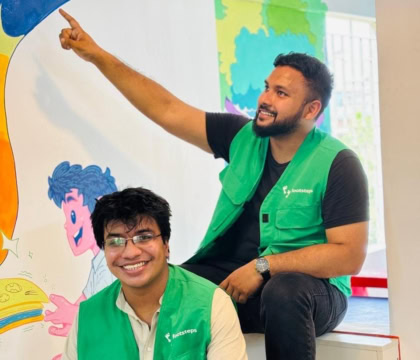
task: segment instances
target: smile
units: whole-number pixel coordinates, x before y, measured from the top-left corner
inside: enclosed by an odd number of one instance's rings
[[[136,264],[128,265],[121,266],[126,270],[128,270],[130,271],[138,269],[144,266],[149,262],[147,261],[142,261]]]
[[[81,227],[77,233],[75,233],[73,237],[76,245],[77,246],[79,241],[83,235],[83,227]]]
[[[277,114],[273,112],[269,112],[265,110],[260,110],[259,115],[269,116],[271,117],[275,117],[276,115]]]

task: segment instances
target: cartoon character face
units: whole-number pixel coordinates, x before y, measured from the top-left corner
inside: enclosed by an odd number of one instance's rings
[[[94,249],[98,247],[94,238],[92,226],[90,218],[91,214],[87,205],[83,205],[83,195],[78,193],[78,189],[71,189],[71,191],[65,195],[65,199],[62,204],[62,207],[66,218],[65,227],[69,244],[72,251],[75,256],[82,254],[89,249]]]

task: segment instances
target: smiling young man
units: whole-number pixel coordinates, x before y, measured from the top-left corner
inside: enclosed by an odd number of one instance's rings
[[[71,27],[62,30],[60,37],[61,46],[95,65],[139,111],[170,133],[218,157],[225,159],[228,165],[220,175],[223,189],[204,239],[195,255],[184,267],[216,283],[238,302],[238,312],[243,332],[265,332],[266,358],[270,360],[284,359],[315,360],[315,337],[333,329],[343,319],[347,306],[347,297],[350,293],[349,275],[358,273],[364,261],[368,236],[368,199],[366,178],[357,156],[342,143],[317,129],[315,123],[329,102],[332,89],[332,77],[326,66],[314,57],[299,53],[281,54],[274,61],[274,69],[265,81],[265,89],[259,97],[256,115],[253,121],[237,115],[207,113],[183,102],[154,81],[135,71],[97,45],[93,40],[69,14],[60,11]]]
[[[210,282],[177,266],[169,265],[170,211],[169,204],[162,198],[145,188],[131,188],[107,195],[98,200],[92,215],[92,223],[97,245],[104,250],[107,264],[111,272],[118,280],[80,305],[80,310],[67,341],[63,359],[111,359],[144,360],[178,358],[195,360],[202,359],[216,360],[221,359],[247,359],[245,344],[235,309],[229,296]]]

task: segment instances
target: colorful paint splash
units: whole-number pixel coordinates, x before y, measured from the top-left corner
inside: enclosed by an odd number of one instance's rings
[[[263,81],[271,71],[274,58],[280,53],[297,52],[303,52],[324,60],[325,23],[326,5],[322,0],[256,0],[252,1],[230,0],[215,0],[217,38],[219,57],[219,70],[221,103],[223,108],[229,111],[225,104],[232,104],[234,108],[250,117],[254,116],[258,97],[265,87]],[[329,123],[329,112],[325,111],[325,115],[317,123],[324,130],[328,131]]]
[[[69,0],[27,0],[23,1],[9,0],[0,0],[1,11],[0,42],[0,265],[4,262],[10,250],[14,247],[17,242],[13,242],[12,240],[18,212],[18,196],[17,181],[13,153],[8,132],[5,104],[5,95],[4,91],[5,87],[7,71],[13,53],[19,43],[29,32],[52,12]]]

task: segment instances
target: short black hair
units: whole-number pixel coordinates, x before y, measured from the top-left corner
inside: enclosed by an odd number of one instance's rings
[[[166,200],[147,189],[140,187],[136,188],[129,188],[106,195],[97,200],[93,213],[91,214],[91,218],[94,235],[99,248],[104,249],[104,231],[107,225],[115,221],[120,221],[129,228],[133,228],[139,224],[144,219],[150,218],[155,220],[160,230],[164,244],[169,241],[171,230],[169,219],[171,215],[170,206]]]
[[[329,103],[333,87],[333,77],[326,65],[316,58],[306,54],[291,52],[287,54],[279,54],[275,59],[273,64],[275,67],[282,66],[289,66],[299,71],[305,78],[310,92],[308,101],[317,99],[321,101],[321,109],[318,116],[322,113]]]

